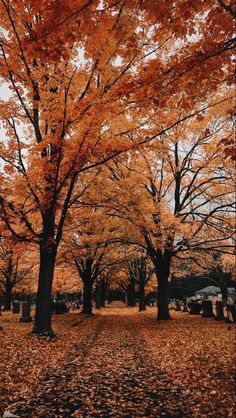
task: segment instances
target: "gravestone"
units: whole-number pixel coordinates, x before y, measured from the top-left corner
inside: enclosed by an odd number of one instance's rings
[[[14,301],[12,305],[13,307],[13,314],[19,314],[20,312],[20,302],[16,301]]]
[[[22,316],[20,318],[20,322],[25,323],[32,322],[32,319],[30,315],[31,307],[31,306],[30,302],[23,302],[22,307]]]
[[[62,302],[58,302],[56,303],[55,304],[55,314],[63,314],[67,312],[68,312],[68,310],[66,304]]]
[[[189,308],[189,314],[192,315],[199,315],[201,311],[202,307],[202,304],[198,302],[191,302],[188,304]]]
[[[183,312],[188,312],[188,307],[186,299],[184,299],[183,302]]]
[[[228,318],[231,323],[236,323],[236,305],[229,305],[227,309],[228,309]]]
[[[206,318],[210,318],[214,317],[213,311],[212,302],[211,300],[203,300],[202,303],[202,317]]]
[[[78,299],[75,304],[75,309],[80,309],[80,302]]]
[[[216,312],[215,319],[218,320],[225,320],[224,314],[223,303],[222,301],[216,301]]]
[[[181,305],[179,300],[176,300],[175,303],[175,311],[181,311]]]

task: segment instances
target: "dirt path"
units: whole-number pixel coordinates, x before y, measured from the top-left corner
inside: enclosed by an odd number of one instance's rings
[[[135,315],[122,315],[122,309],[119,313],[107,310],[105,315],[97,316],[93,321],[93,326],[90,333],[79,343],[75,343],[69,352],[61,361],[59,369],[48,371],[45,375],[33,397],[30,401],[17,403],[14,411],[20,417],[49,418],[90,417],[117,418],[150,417],[154,418],[163,417],[183,418],[192,416],[188,403],[188,399],[183,395],[181,386],[173,385],[166,374],[159,368],[156,360],[148,349],[145,340],[141,337],[140,328],[146,325]],[[78,334],[81,329],[78,325]]]

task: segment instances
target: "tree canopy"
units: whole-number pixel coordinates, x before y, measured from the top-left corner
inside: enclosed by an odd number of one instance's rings
[[[95,204],[102,186],[107,191],[124,223],[128,219],[139,235],[138,243],[145,247],[155,265],[160,290],[160,276],[168,278],[170,265],[164,259],[184,253],[185,259],[213,248],[223,252],[232,246],[232,160],[234,156],[232,145],[233,135],[233,62],[235,5],[230,1],[212,0],[193,2],[189,0],[168,1],[130,0],[121,1],[105,0],[16,1],[0,0],[0,82],[9,95],[0,100],[1,141],[0,146],[0,234],[16,242],[31,243],[38,247],[40,259],[35,326],[33,331],[39,334],[51,334],[50,308],[53,278],[57,254],[64,232],[73,235],[73,210],[89,188]],[[164,299],[160,297],[159,312]],[[108,222],[114,222],[110,213]]]

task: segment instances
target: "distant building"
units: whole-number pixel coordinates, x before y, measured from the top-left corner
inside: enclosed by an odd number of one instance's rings
[[[220,287],[212,286],[208,286],[196,292],[195,293],[195,298],[198,299],[212,299],[216,297],[221,298],[222,296]],[[228,298],[231,303],[235,303],[236,301],[236,289],[232,287],[229,287],[227,290],[228,294]]]
[[[206,299],[212,296],[221,296],[221,291],[220,287],[212,286],[208,286],[195,292],[195,297],[198,299]]]

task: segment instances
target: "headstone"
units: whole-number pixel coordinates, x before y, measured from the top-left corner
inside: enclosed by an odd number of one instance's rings
[[[13,314],[19,314],[20,312],[20,302],[16,301],[14,301],[12,305],[13,307]]]
[[[207,318],[215,317],[214,316],[213,311],[212,302],[211,300],[203,300],[202,303],[202,317]]]
[[[229,305],[227,309],[228,311],[228,318],[231,323],[236,323],[236,305]]]
[[[175,303],[175,311],[181,311],[181,305],[179,300],[176,300]]]
[[[188,312],[188,308],[186,299],[184,299],[183,302],[183,312]]]
[[[202,304],[198,302],[190,302],[188,306],[189,306],[189,314],[194,315],[199,315],[201,311],[202,307]]]
[[[225,320],[224,313],[223,302],[221,301],[216,301],[216,312],[215,319],[218,320]]]
[[[25,323],[31,322],[32,320],[31,316],[30,315],[31,306],[30,302],[23,302],[22,307],[22,315],[20,319],[20,322]]]
[[[61,302],[57,302],[56,304],[55,302],[55,314],[63,314],[67,312],[67,307],[65,303]]]

